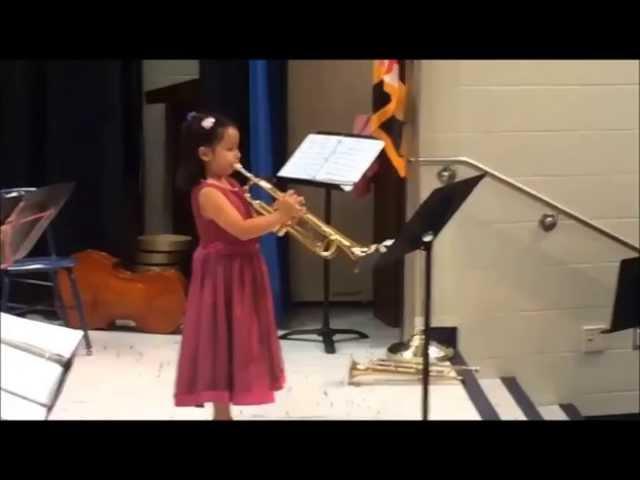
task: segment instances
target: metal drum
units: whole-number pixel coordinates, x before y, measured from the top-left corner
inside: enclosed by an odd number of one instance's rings
[[[189,251],[192,242],[192,238],[188,236],[169,234],[159,234],[155,235],[146,235],[138,237],[138,243],[133,270],[137,272],[154,271],[173,270],[184,271],[185,264],[188,260]]]

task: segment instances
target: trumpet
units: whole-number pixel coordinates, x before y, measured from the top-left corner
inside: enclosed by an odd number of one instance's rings
[[[276,235],[282,236],[288,233],[299,241],[312,252],[324,259],[333,259],[341,249],[350,259],[356,261],[378,250],[378,244],[367,246],[360,245],[310,213],[305,213],[295,225],[285,225],[280,227],[275,231]],[[248,179],[248,186],[256,185],[260,187],[277,200],[285,194],[268,182],[250,173],[239,164],[235,164],[234,169]],[[260,214],[267,215],[274,212],[274,208],[259,200],[255,199],[247,192],[245,196],[255,211]]]
[[[349,370],[347,383],[350,385],[358,385],[363,377],[374,376],[378,376],[381,374],[387,374],[387,379],[404,379],[412,381],[417,381],[423,376],[423,366],[414,362],[409,361],[385,360],[380,359],[371,361],[368,363],[359,363],[352,359]],[[461,366],[438,362],[430,365],[429,374],[431,377],[462,381],[464,378],[456,374],[458,371],[465,370],[477,372],[479,370],[477,367]]]

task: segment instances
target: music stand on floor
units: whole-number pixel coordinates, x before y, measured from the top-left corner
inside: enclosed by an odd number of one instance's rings
[[[60,210],[71,194],[74,188],[75,183],[62,183],[35,189],[20,189],[4,190],[0,205],[0,251],[2,255],[0,263],[0,269],[5,269],[28,254]]]
[[[428,420],[428,394],[430,355],[429,356],[431,317],[432,252],[434,242],[438,236],[485,176],[481,174],[434,189],[421,204],[410,219],[403,227],[400,233],[388,249],[377,258],[373,268],[379,268],[401,260],[410,253],[417,250],[421,250],[425,252],[424,268],[425,272],[424,313],[425,322],[421,352],[415,352],[409,351],[410,346],[403,344],[396,346],[397,354],[403,347],[407,353],[417,355],[422,354],[423,375],[422,388],[422,412],[423,420]]]
[[[384,147],[384,142],[370,136],[327,132],[320,132],[309,135],[279,172],[277,176],[289,182],[320,187],[324,189],[325,194],[324,201],[325,210],[324,223],[330,226],[332,221],[332,194],[333,190],[350,191],[360,180]],[[370,338],[366,333],[353,329],[333,329],[330,324],[330,290],[331,276],[329,259],[323,259],[323,304],[322,323],[319,328],[291,330],[281,335],[280,340],[306,340],[292,337],[312,335],[321,337],[326,353],[331,354],[336,352],[334,337],[338,335],[351,335],[359,339]]]

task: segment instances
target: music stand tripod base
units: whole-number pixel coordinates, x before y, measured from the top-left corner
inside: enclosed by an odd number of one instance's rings
[[[290,337],[305,335],[317,335],[321,338],[324,345],[325,353],[330,354],[336,353],[335,342],[333,337],[337,335],[355,335],[359,339],[365,339],[370,338],[366,333],[352,329],[341,329],[325,328],[293,330],[282,334],[279,338],[283,340],[312,341],[317,341],[312,339],[294,338]]]
[[[311,339],[290,338],[303,335],[316,335],[321,337],[325,349],[325,353],[332,354],[336,353],[334,338],[337,335],[353,335],[358,337],[354,339],[365,339],[370,338],[366,333],[352,329],[337,329],[331,328],[329,319],[330,315],[330,259],[325,259],[323,263],[323,320],[321,328],[295,330],[284,333],[279,338],[283,340],[316,341]],[[327,224],[331,224],[331,189],[325,186],[325,220]]]

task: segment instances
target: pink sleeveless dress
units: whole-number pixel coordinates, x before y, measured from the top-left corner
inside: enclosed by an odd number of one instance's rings
[[[178,365],[174,399],[176,406],[201,406],[206,402],[227,403],[239,405],[256,405],[274,402],[274,392],[283,389],[285,377],[282,357],[274,315],[268,271],[261,253],[258,239],[243,241],[229,233],[213,221],[202,216],[199,207],[198,196],[202,188],[214,188],[223,194],[244,218],[252,218],[251,208],[238,184],[233,181],[234,189],[203,181],[192,190],[191,202],[200,241],[192,260],[192,275],[189,287]]]

